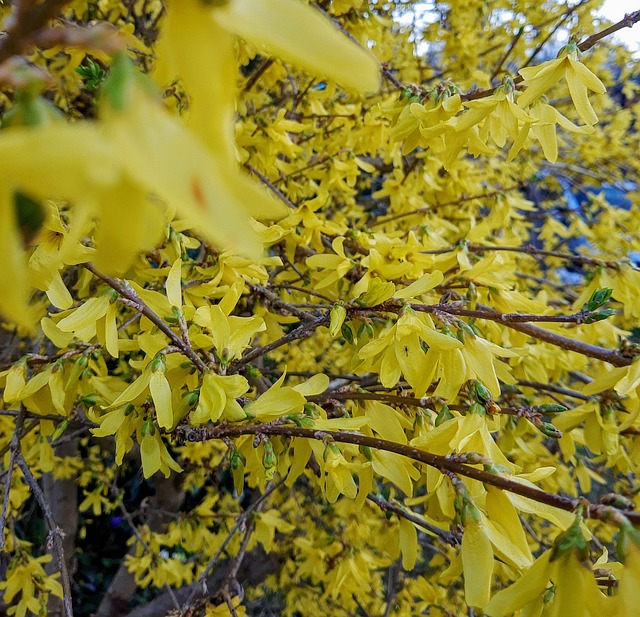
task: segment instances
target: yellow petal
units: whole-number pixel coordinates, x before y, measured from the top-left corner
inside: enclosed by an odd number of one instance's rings
[[[493,554],[490,541],[485,533],[481,524],[470,519],[465,525],[463,534],[461,551],[464,570],[464,578],[465,598],[468,605],[474,607],[483,607],[489,602],[494,563]]]
[[[182,261],[179,257],[173,264],[170,270],[165,283],[165,287],[169,303],[174,307],[181,309],[182,305],[181,273],[182,265]]]
[[[148,191],[144,190],[126,178],[104,193],[104,206],[99,213],[100,221],[95,235],[96,253],[91,259],[100,271],[119,276],[123,275],[139,253],[153,249],[161,240],[164,223],[164,216],[159,207],[149,202]]]
[[[295,0],[234,0],[212,10],[213,19],[220,25],[257,45],[264,45],[269,52],[314,74],[332,79],[345,86],[368,92],[376,92],[380,86],[380,67],[374,56],[341,33],[318,11]]]
[[[549,66],[549,70],[541,72],[529,81],[522,69],[520,72],[525,78],[525,82],[527,86],[526,90],[518,97],[517,102],[519,106],[526,107],[536,99],[546,92],[563,78],[564,66],[563,61],[551,61],[555,63]]]
[[[149,478],[161,468],[161,458],[160,445],[158,441],[159,437],[148,434],[143,437],[140,445],[141,457],[143,469],[143,474],[145,478]]]
[[[91,298],[69,315],[65,317],[57,324],[59,329],[64,332],[72,332],[80,330],[94,324],[106,314],[109,304],[109,298],[106,296]]]
[[[414,568],[417,558],[418,543],[417,540],[417,532],[413,523],[400,515],[399,520],[399,542],[402,555],[402,565],[405,570],[411,570]]]
[[[192,424],[202,424],[210,420],[216,422],[222,414],[226,404],[227,396],[225,391],[218,382],[219,376],[213,373],[206,373],[203,378],[198,405],[196,409],[190,416]]]
[[[329,385],[329,378],[325,375],[320,373],[313,376],[307,380],[293,387],[294,390],[306,397],[307,396],[319,395],[327,389]]]
[[[157,370],[152,373],[149,384],[150,393],[155,406],[157,420],[160,427],[168,429],[173,425],[172,397],[171,388],[165,376],[164,371]]]
[[[220,150],[208,150],[140,86],[135,83],[132,98],[121,111],[110,106],[109,99],[105,98],[101,113],[105,130],[119,148],[119,155],[132,181],[151,193],[156,194],[190,224],[219,246],[256,258],[261,254],[261,246],[255,232],[249,224],[244,204],[253,202],[257,206],[264,202],[266,211],[271,208],[271,197],[260,191],[225,160]],[[138,79],[132,74],[131,79]]]
[[[27,264],[21,245],[17,226],[12,195],[7,195],[5,191],[0,197],[0,262],[2,266],[0,270],[0,313],[9,320],[29,328],[33,328],[27,303],[29,292],[27,284],[28,277]]]
[[[565,72],[565,76],[569,89],[572,100],[578,114],[586,124],[592,125],[598,123],[598,118],[593,109],[588,99],[587,88],[583,82],[581,81],[577,72],[568,67]]]
[[[569,61],[573,69],[587,88],[599,94],[603,94],[606,92],[606,88],[600,79],[581,62],[569,58]]]
[[[441,271],[436,270],[428,274],[425,274],[413,283],[406,287],[395,291],[394,297],[402,299],[414,298],[423,294],[439,285],[443,281],[444,277]]]
[[[496,594],[485,608],[484,612],[491,617],[504,617],[508,615],[537,598],[545,589],[549,580],[550,558],[552,551],[548,550],[540,557],[533,564],[514,584]]]

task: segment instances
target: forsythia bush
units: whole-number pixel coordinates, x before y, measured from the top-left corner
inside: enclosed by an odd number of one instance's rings
[[[0,599],[6,615],[278,615],[316,617],[327,615],[633,616],[640,601],[640,486],[635,475],[640,468],[640,271],[633,260],[639,241],[640,82],[632,56],[609,35],[640,20],[640,11],[613,25],[596,16],[601,1],[415,0],[17,0],[1,6],[4,34],[0,41],[0,313],[3,319],[0,349]]]

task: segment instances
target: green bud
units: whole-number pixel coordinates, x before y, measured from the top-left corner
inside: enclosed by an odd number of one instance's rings
[[[277,457],[274,452],[272,444],[268,441],[264,443],[264,452],[262,462],[265,469],[269,469],[274,468],[277,464]]]
[[[545,435],[552,438],[558,439],[562,438],[563,435],[561,431],[555,427],[552,423],[548,422],[541,422],[537,428]]]
[[[246,461],[245,457],[239,450],[235,449],[231,452],[230,461],[230,465],[233,470],[237,469],[240,467],[244,467]]]
[[[594,311],[602,306],[609,301],[612,295],[613,290],[609,288],[602,288],[604,289],[599,289],[593,292],[591,296],[585,305],[584,304],[583,310]]]
[[[601,309],[587,316],[585,320],[585,324],[589,324],[604,320],[615,314],[615,309]]]
[[[95,406],[98,400],[98,396],[97,393],[91,393],[81,398],[81,401],[85,406],[90,407]]]
[[[477,289],[474,283],[470,281],[466,294],[466,298],[469,303],[469,307],[471,310],[475,310],[477,303],[478,296]]]
[[[52,103],[37,95],[29,89],[16,92],[16,99],[11,109],[7,111],[3,118],[2,128],[21,126],[38,126],[50,124],[53,121],[60,120],[62,116],[61,112]]]
[[[349,343],[353,343],[354,341],[353,333],[348,323],[343,323],[341,327],[341,333],[344,339]]]
[[[373,460],[373,452],[370,446],[361,446],[363,445],[359,446],[359,450],[369,462]]]
[[[444,405],[438,414],[435,421],[435,426],[438,427],[444,422],[453,418],[454,417],[451,413],[448,406]]]
[[[88,357],[85,353],[77,358],[73,365],[67,380],[65,388],[68,390],[82,377],[88,364]]]
[[[487,415],[486,414],[486,408],[481,403],[475,402],[470,405],[469,409],[469,413],[474,413],[483,416]]]
[[[249,364],[245,368],[247,376],[250,379],[258,379],[262,375],[259,369],[253,365]]]
[[[488,389],[483,383],[478,380],[473,380],[471,383],[469,388],[471,396],[478,402],[487,403],[492,400],[492,395]]]
[[[581,526],[583,506],[579,506],[574,521],[570,527],[557,537],[552,548],[551,561],[554,561],[570,551],[576,551],[578,558],[582,561],[587,561],[590,551],[589,544],[584,537]]]
[[[115,54],[108,77],[104,82],[101,91],[101,99],[105,100],[109,106],[118,111],[122,111],[130,102],[133,93],[133,89],[135,78],[135,69],[132,63],[124,52],[120,52]]]
[[[160,371],[164,373],[166,370],[166,364],[163,355],[158,355],[151,361],[151,368],[152,372]]]
[[[149,435],[154,435],[156,431],[155,421],[154,423],[151,419],[152,418],[148,418],[144,423],[141,432],[142,437]]]
[[[61,437],[68,427],[69,425],[69,420],[64,420],[59,423],[51,437],[51,441],[54,442]]]
[[[630,524],[621,527],[616,544],[617,555],[620,560],[625,563],[631,548],[635,544],[635,551],[640,551],[640,531],[635,528]]]
[[[546,404],[535,406],[534,409],[535,410],[545,414],[561,413],[569,409],[563,405],[557,404],[553,404]]]

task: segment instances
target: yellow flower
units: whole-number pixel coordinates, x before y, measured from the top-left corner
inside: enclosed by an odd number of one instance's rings
[[[327,375],[317,374],[306,381],[292,387],[282,385],[287,374],[283,374],[269,389],[256,400],[248,404],[245,408],[246,414],[262,421],[269,420],[295,413],[301,413],[306,402],[305,396],[317,395],[325,391],[330,383]]]
[[[546,92],[564,77],[567,82],[572,100],[578,114],[587,125],[594,125],[598,119],[588,99],[587,93],[588,89],[602,95],[606,90],[600,79],[578,60],[578,50],[576,45],[573,43],[567,46],[566,55],[557,59],[545,62],[537,66],[520,69],[519,73],[523,78],[527,88],[518,98],[518,104],[523,107],[527,106]]]
[[[143,434],[140,443],[140,450],[144,477],[149,478],[158,471],[162,472],[167,479],[170,474],[170,469],[180,473],[183,469],[177,464],[169,454],[158,430],[148,421],[142,429]]]
[[[588,543],[584,538],[582,529],[581,512],[577,514],[572,525],[556,539],[553,548],[543,553],[523,575],[512,585],[496,594],[484,608],[485,613],[491,617],[503,617],[534,603],[540,604],[543,596],[546,608],[545,615],[552,617],[598,617],[607,613],[606,599],[600,592],[591,568],[586,561],[589,553]],[[553,587],[545,594],[549,581],[553,582]]]
[[[221,376],[211,372],[204,374],[198,405],[195,411],[191,414],[190,419],[193,424],[202,424],[208,421],[216,422],[221,417],[233,421],[245,419],[246,415],[236,398],[246,393],[249,389],[249,385],[246,379],[240,375]]]
[[[314,9],[294,0],[232,0],[207,4],[198,0],[181,0],[170,4],[157,52],[159,60],[159,80],[171,81],[177,74],[190,95],[189,126],[209,148],[220,151],[228,170],[232,170],[234,157],[233,136],[234,103],[237,75],[237,66],[233,35],[236,34],[259,46],[264,45],[268,51],[312,73],[331,78],[346,86],[366,91],[377,91],[380,83],[380,67],[372,55],[337,31],[330,22]]]

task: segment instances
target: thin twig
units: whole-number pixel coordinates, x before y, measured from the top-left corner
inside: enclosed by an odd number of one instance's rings
[[[209,562],[207,566],[200,576],[197,582],[194,586],[190,594],[182,605],[179,617],[185,617],[193,601],[197,595],[199,589],[203,587],[207,578],[213,569],[225,549],[235,534],[244,524],[248,516],[255,510],[276,490],[285,482],[285,477],[278,482],[273,484],[255,501],[249,505],[245,511],[239,516],[223,542]]]
[[[49,531],[49,537],[52,543],[56,556],[61,578],[61,582],[63,593],[63,605],[65,617],[73,617],[72,598],[70,580],[64,556],[64,551],[62,541],[64,534],[63,530],[57,525],[45,496],[36,479],[33,475],[19,448],[16,457],[16,463],[23,473],[25,480],[36,500],[46,520]]]
[[[328,313],[302,325],[276,340],[266,345],[254,349],[248,352],[238,359],[232,362],[229,367],[227,373],[231,374],[239,371],[242,367],[256,359],[273,350],[294,341],[310,336],[317,327],[325,325],[329,322],[330,318]]]
[[[461,541],[461,537],[452,532],[441,529],[429,523],[411,511],[401,505],[383,498],[370,492],[366,497],[383,510],[391,511],[399,516],[408,520],[432,534],[451,546],[459,545]]]
[[[174,332],[167,323],[146,305],[138,295],[126,282],[121,282],[97,270],[93,264],[85,262],[84,267],[106,283],[128,302],[124,302],[146,317],[164,333],[175,346],[179,348],[184,355],[202,372],[207,371],[207,366],[190,344]]]

